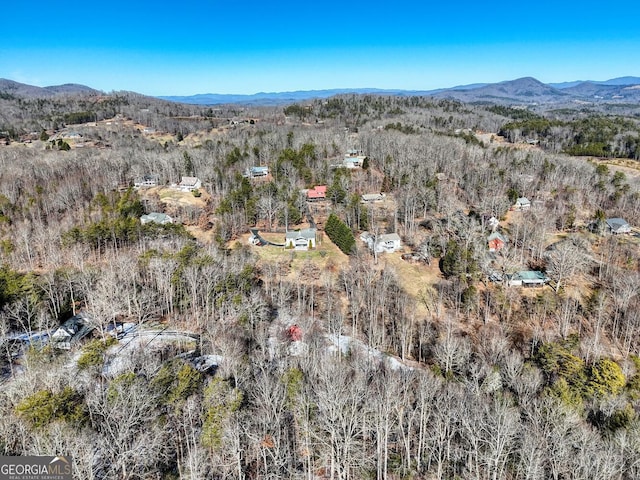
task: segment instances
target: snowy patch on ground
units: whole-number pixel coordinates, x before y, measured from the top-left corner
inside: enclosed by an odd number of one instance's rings
[[[130,329],[129,333],[125,333],[118,343],[109,348],[106,355],[108,359],[103,367],[102,374],[108,377],[113,377],[126,372],[130,369],[134,355],[141,351],[148,351],[162,348],[163,344],[170,343],[196,344],[196,340],[190,333],[170,332],[159,330],[140,331],[136,329]]]
[[[343,355],[353,353],[357,353],[372,361],[383,363],[389,368],[393,370],[398,370],[411,371],[413,368],[404,364],[403,362],[395,357],[385,354],[376,349],[367,346],[361,341],[348,336],[331,334],[326,336],[330,344],[328,348],[328,352],[339,353]]]
[[[197,370],[204,373],[212,373],[224,362],[224,357],[220,355],[204,355],[193,359],[192,363]]]

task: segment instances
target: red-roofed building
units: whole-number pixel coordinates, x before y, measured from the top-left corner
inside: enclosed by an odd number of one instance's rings
[[[322,200],[326,199],[327,186],[325,185],[321,185],[323,186],[315,186],[314,188],[307,190],[307,199],[310,200]]]
[[[506,242],[505,238],[498,232],[494,232],[487,238],[489,251],[494,252],[501,250],[505,246]]]
[[[301,341],[303,336],[303,334],[302,330],[297,324],[293,324],[287,329],[286,334],[290,341]]]

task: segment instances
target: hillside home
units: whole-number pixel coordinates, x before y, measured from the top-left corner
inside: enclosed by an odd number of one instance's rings
[[[529,199],[525,197],[521,197],[517,199],[513,209],[519,211],[527,210],[531,208],[531,203]]]
[[[183,176],[181,181],[178,186],[180,190],[187,192],[191,192],[200,188],[201,186],[201,182],[199,178],[195,177],[187,177]]]
[[[620,234],[626,234],[631,232],[631,228],[629,224],[625,220],[621,218],[610,218],[606,220],[607,232],[615,235]]]
[[[402,248],[400,236],[396,233],[376,235],[377,236],[365,231],[360,235],[360,239],[367,244],[368,248],[376,253],[391,253],[399,250]]]
[[[158,185],[158,176],[147,174],[134,180],[134,186],[136,189],[143,188],[149,188],[154,187]]]
[[[267,166],[253,166],[249,168],[247,172],[247,176],[252,178],[261,177],[267,176],[269,173],[269,167]]]
[[[62,134],[62,138],[67,139],[78,139],[82,138],[82,135],[80,133],[76,132],[68,132]]]
[[[317,230],[314,228],[309,228],[305,229],[286,232],[285,237],[285,248],[300,250],[310,250],[316,247],[316,236]]]
[[[495,252],[500,250],[506,245],[506,240],[501,234],[497,232],[493,232],[492,234],[487,237],[488,246],[489,252]]]
[[[345,156],[343,160],[342,166],[349,169],[362,168],[364,162],[367,157],[359,154],[358,150],[349,150]]]
[[[507,276],[507,282],[508,286],[520,286],[532,288],[535,287],[542,287],[551,280],[543,273],[539,271],[521,271]]]
[[[95,329],[95,325],[87,315],[83,313],[79,313],[66,321],[51,335],[51,342],[54,347],[61,349],[69,350],[72,346],[90,334]]]
[[[327,188],[326,184],[321,186],[315,186],[314,188],[307,190],[306,194],[307,200],[312,201],[318,201],[326,199]]]
[[[173,223],[172,217],[163,213],[151,212],[151,213],[144,215],[140,217],[141,224],[156,223],[162,225],[166,224]]]

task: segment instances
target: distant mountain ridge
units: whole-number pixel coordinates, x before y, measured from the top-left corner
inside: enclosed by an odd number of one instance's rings
[[[519,79],[496,83],[473,89],[463,90],[451,89],[442,91],[432,95],[441,98],[450,98],[471,103],[483,102],[517,104],[561,104],[577,102],[600,103],[640,103],[640,88],[636,88],[640,83],[640,77],[622,77],[600,82],[586,81],[564,82],[559,87],[551,84],[545,84],[531,77],[525,77]]]
[[[640,103],[640,86],[640,77],[626,76],[602,81],[575,81],[545,84],[532,77],[527,77],[495,83],[481,83],[431,90],[417,90],[362,88],[355,88],[291,91],[287,92],[262,92],[250,95],[238,94],[219,94],[211,93],[186,96],[158,96],[159,99],[180,103],[202,105],[236,104],[255,105],[283,105],[312,99],[327,98],[342,94],[365,94],[411,96],[415,95],[439,98],[448,98],[471,103],[477,102],[512,104],[558,104],[577,101],[588,102]],[[104,93],[83,85],[71,84],[43,87],[32,86],[10,80],[0,79],[0,93],[25,97],[52,97],[58,95],[89,94],[102,94]]]
[[[26,97],[53,97],[59,95],[88,94],[101,94],[102,92],[83,85],[75,84],[67,84],[43,87],[34,86],[6,79],[0,79],[0,92],[12,95]]]
[[[159,98],[170,101],[203,105],[211,105],[228,103],[251,104],[283,104],[319,98],[327,98],[341,94],[371,94],[408,96],[413,95],[432,96],[438,98],[449,98],[467,102],[483,102],[524,104],[539,103],[556,103],[576,101],[621,101],[640,102],[640,91],[628,87],[640,84],[640,77],[626,76],[603,81],[577,81],[549,84],[545,84],[534,78],[529,77],[489,84],[481,83],[431,90],[416,90],[361,88],[316,90],[266,93],[262,92],[251,95],[203,94],[188,96],[160,96]]]
[[[308,90],[281,92],[261,92],[254,94],[219,94],[211,93],[188,96],[159,96],[160,99],[176,102],[204,105],[222,104],[226,103],[261,104],[270,103],[277,104],[288,103],[315,98],[328,98],[336,95],[345,94],[367,94],[390,95],[418,95],[430,93],[398,89],[354,88],[338,89]]]
[[[584,80],[570,81],[566,82],[554,83],[549,83],[548,85],[558,89],[562,89],[576,86],[580,84],[587,83],[595,84],[600,85],[622,85],[626,86],[631,85],[636,85],[640,84],[640,77],[628,76],[624,76],[604,81]]]

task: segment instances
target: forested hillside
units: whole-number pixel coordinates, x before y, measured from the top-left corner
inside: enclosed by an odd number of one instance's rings
[[[640,477],[640,201],[636,119],[565,112],[553,114],[419,97],[349,95],[274,108],[223,106],[217,109],[168,103],[127,92],[35,98],[0,92],[0,365],[0,454],[5,455],[72,455],[77,479],[283,479],[454,479],[634,479]],[[298,249],[285,242],[285,232],[314,230],[318,235]],[[399,252],[374,248],[389,233],[402,239]]]

